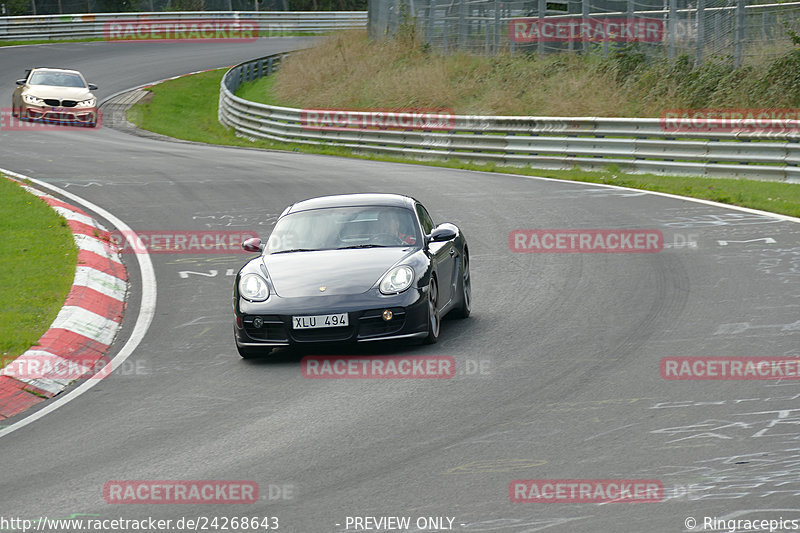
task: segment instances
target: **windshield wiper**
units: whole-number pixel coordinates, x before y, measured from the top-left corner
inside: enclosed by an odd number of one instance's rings
[[[286,253],[297,252],[301,252],[320,251],[317,249],[310,249],[298,248],[296,249],[290,249],[273,252],[272,251],[270,255]]]
[[[386,245],[374,244],[361,244],[359,245],[354,245],[342,247],[337,248],[337,250],[348,249],[369,248],[382,247],[390,247]]]

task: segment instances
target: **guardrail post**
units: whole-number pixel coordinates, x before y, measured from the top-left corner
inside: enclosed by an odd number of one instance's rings
[[[581,0],[581,16],[584,21],[589,18],[589,8],[590,10],[589,0]],[[588,53],[589,49],[589,43],[587,39],[583,38],[583,49],[584,53]]]
[[[541,24],[544,19],[546,12],[546,0],[538,0],[537,15],[539,23],[541,29]],[[543,56],[545,52],[544,40],[540,37],[537,43],[537,55]]]
[[[668,29],[668,60],[670,61],[674,60],[676,52],[677,15],[677,0],[669,0]]]
[[[435,0],[429,0],[426,9],[424,16],[425,19],[424,24],[424,35],[425,43],[430,44],[432,36],[432,31],[434,23]]]
[[[460,0],[458,22],[458,47],[463,50],[466,46],[468,34],[467,19],[467,0]]]
[[[697,37],[696,46],[696,63],[698,66],[702,64],[702,60],[705,34],[705,14],[704,10],[705,0],[697,0],[696,23],[697,29],[696,33]]]
[[[743,48],[743,44],[745,33],[745,0],[737,0],[736,9],[735,43],[734,64],[734,68],[739,68],[742,62]]]
[[[500,0],[494,0],[494,54],[499,54],[499,41],[501,28],[500,9]]]
[[[635,13],[634,14],[635,6],[635,0],[627,0],[627,9],[626,18],[629,28],[633,28]]]

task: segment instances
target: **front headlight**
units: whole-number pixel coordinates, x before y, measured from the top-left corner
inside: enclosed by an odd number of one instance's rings
[[[380,282],[379,289],[381,293],[387,295],[400,293],[410,287],[414,279],[414,272],[411,267],[402,265],[394,268],[387,273]]]
[[[90,98],[82,101],[77,102],[76,107],[80,107],[84,108],[93,107],[96,105],[96,101],[94,98]]]
[[[23,99],[26,103],[34,105],[44,105],[44,100],[40,98],[28,94],[24,94]]]
[[[269,296],[269,289],[266,280],[257,274],[250,273],[241,277],[239,283],[239,292],[242,297],[251,301],[265,301]]]

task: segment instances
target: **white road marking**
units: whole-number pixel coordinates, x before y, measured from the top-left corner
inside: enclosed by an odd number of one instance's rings
[[[770,237],[764,238],[759,238],[748,240],[738,241],[728,240],[730,241],[722,240],[718,240],[717,243],[721,246],[726,246],[733,243],[748,243],[762,241],[766,244],[775,244],[776,240]]]

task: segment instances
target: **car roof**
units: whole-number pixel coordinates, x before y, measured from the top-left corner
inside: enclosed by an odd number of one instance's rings
[[[402,207],[412,210],[416,200],[412,197],[396,194],[361,193],[357,194],[338,195],[319,197],[305,200],[294,204],[285,210],[284,215],[301,211],[317,209],[340,207],[375,206]]]
[[[44,71],[59,72],[68,73],[81,74],[79,71],[71,69],[67,69],[48,67],[36,67],[29,70],[32,71]]]

